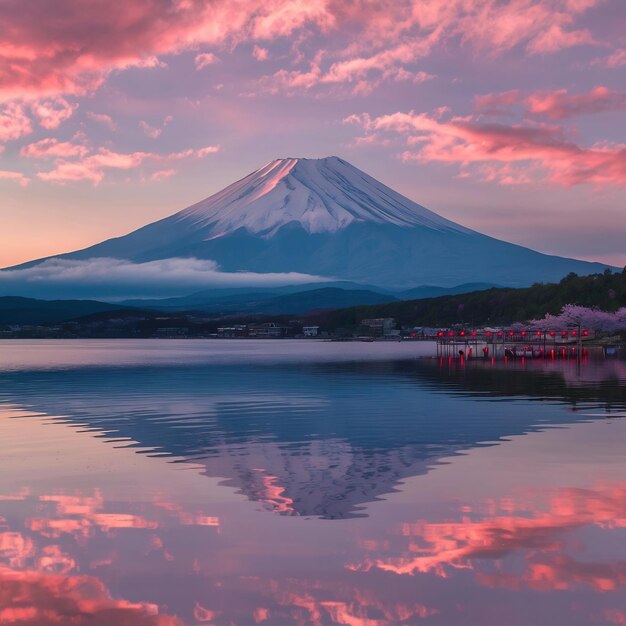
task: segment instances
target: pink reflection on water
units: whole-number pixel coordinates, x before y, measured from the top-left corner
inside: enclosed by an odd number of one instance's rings
[[[80,626],[183,626],[182,622],[174,616],[160,614],[157,606],[150,603],[137,603],[122,599],[113,599],[102,581],[93,576],[69,576],[62,574],[49,574],[34,570],[17,571],[0,565],[0,624],[18,624],[22,626],[49,626],[63,624],[70,624]]]
[[[293,507],[294,500],[284,495],[286,488],[278,484],[278,477],[269,473],[265,469],[259,468],[254,468],[253,471],[252,489],[254,493],[254,500],[259,501],[275,512],[279,513],[298,514]]]
[[[78,625],[179,626],[189,623],[157,603],[163,588],[145,600],[114,598],[108,589],[107,573],[124,572],[124,580],[137,583],[155,567],[159,577],[180,576],[180,585],[190,587],[187,612],[197,624],[211,624],[252,623],[290,623],[302,626],[346,625],[351,626],[388,626],[432,619],[449,609],[422,584],[394,591],[395,583],[379,575],[418,575],[435,580],[451,580],[463,572],[484,588],[492,590],[554,592],[585,586],[605,594],[626,584],[626,560],[594,555],[593,543],[585,544],[585,531],[622,532],[626,525],[626,481],[587,488],[526,489],[495,499],[459,502],[448,518],[438,520],[435,515],[398,524],[377,535],[347,538],[346,551],[364,555],[361,561],[344,560],[344,568],[330,569],[326,578],[290,566],[285,570],[290,545],[282,546],[276,537],[271,545],[258,544],[245,559],[259,560],[265,550],[281,563],[277,574],[266,560],[260,560],[260,569],[268,568],[265,576],[250,568],[236,544],[228,546],[238,535],[231,535],[226,546],[202,549],[202,538],[219,531],[220,519],[167,498],[164,493],[147,494],[142,503],[109,503],[103,492],[38,495],[27,489],[10,500],[41,516],[24,515],[22,527],[0,531],[0,594],[4,594],[0,623],[49,626],[68,610]],[[620,625],[621,609],[615,607],[602,614],[603,621]],[[134,543],[144,547],[133,556],[124,554],[130,532]],[[269,493],[275,503],[282,493],[267,474]],[[185,537],[194,524],[202,534],[194,540]],[[460,604],[454,609],[460,617]]]
[[[402,524],[396,530],[394,540],[380,543],[370,540],[362,543],[363,549],[383,556],[368,556],[362,562],[346,565],[353,571],[381,570],[401,575],[431,573],[446,579],[457,569],[472,570],[481,584],[491,587],[518,589],[526,587],[541,591],[568,589],[577,584],[589,585],[600,591],[612,590],[626,583],[626,560],[607,563],[578,559],[566,552],[581,552],[570,536],[575,531],[590,526],[608,530],[626,528],[626,482],[589,489],[563,488],[547,494],[543,491],[528,491],[515,497],[509,497],[497,502],[487,500],[478,506],[462,505],[458,512],[459,519],[436,522],[425,520]],[[522,552],[524,558],[522,571],[506,571],[506,559],[517,555]],[[498,565],[496,572],[486,571],[486,561],[496,561]]]
[[[149,496],[141,503],[125,502],[126,512],[121,511],[122,504],[109,501],[101,489],[81,496],[78,492],[35,495],[30,489],[11,500],[21,505],[23,513],[22,528],[0,533],[0,574],[1,622],[25,626],[50,626],[64,621],[81,626],[181,626],[193,623],[227,625],[241,623],[271,623],[275,620],[301,625],[345,624],[355,626],[389,626],[406,621],[412,622],[438,614],[438,609],[408,598],[389,599],[386,588],[378,588],[373,580],[360,581],[360,573],[346,578],[340,567],[327,579],[285,572],[285,577],[247,573],[243,562],[230,572],[223,571],[225,565],[237,558],[237,548],[208,550],[202,548],[202,538],[219,530],[220,519],[168,499],[160,492]],[[131,590],[147,576],[166,576],[178,571],[181,586],[193,588],[187,613],[196,621],[189,623],[156,602],[164,588],[154,589],[149,601],[114,597],[108,587],[107,578],[111,575],[132,583]],[[282,488],[275,484],[275,477],[265,474],[268,501],[280,508],[289,505],[281,499]],[[143,549],[126,555],[125,547],[130,536]],[[198,527],[198,546],[185,536],[190,525]],[[221,607],[214,604],[216,596],[211,590],[218,590],[227,600]],[[278,544],[273,544],[277,559],[285,558]],[[133,507],[143,509],[142,515],[132,511]],[[236,600],[248,596],[247,602]],[[203,596],[195,595],[204,588]],[[29,514],[36,511],[38,518]]]
[[[79,574],[86,570],[108,570],[124,560],[124,536],[117,533],[140,533],[145,555],[158,554],[165,562],[175,557],[165,548],[165,540],[158,534],[163,528],[195,526],[216,532],[219,528],[219,519],[202,512],[184,510],[181,506],[167,500],[159,493],[134,506],[146,510],[144,515],[131,511],[133,504],[108,502],[101,490],[97,489],[88,494],[72,493],[36,494],[30,488],[2,496],[2,501],[21,507],[21,528],[11,529],[6,518],[0,518],[0,623],[24,626],[46,626],[54,624],[70,624],[84,626],[185,626],[179,618],[162,611],[156,603],[115,598],[99,576]],[[210,610],[197,608],[198,621],[211,621],[200,617],[215,616]],[[103,553],[98,559],[92,555]]]
[[[290,578],[280,580],[266,577],[250,577],[237,581],[243,591],[255,591],[272,604],[272,608],[256,608],[253,615],[257,623],[267,620],[289,618],[291,622],[300,626],[322,626],[329,623],[353,626],[385,626],[424,619],[439,613],[438,609],[417,602],[411,599],[400,600],[390,599],[384,589],[376,588],[361,581],[362,585],[355,584],[355,581],[345,580],[298,579]]]

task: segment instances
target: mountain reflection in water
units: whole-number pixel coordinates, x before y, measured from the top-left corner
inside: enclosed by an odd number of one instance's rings
[[[102,364],[11,367],[0,373],[1,458],[0,463],[0,622],[44,626],[58,623],[175,626],[202,624],[352,624],[363,626],[406,624],[626,624],[626,542],[626,461],[622,459],[626,411],[626,364],[619,360],[555,361],[463,364],[456,360],[324,361],[297,357],[288,362],[211,361],[197,362]]]
[[[533,362],[530,368],[515,364],[470,363],[435,359],[379,363],[318,363],[302,365],[249,366],[244,364],[160,367],[98,368],[6,373],[0,381],[0,395],[15,405],[99,432],[103,438],[128,441],[127,445],[148,454],[202,463],[208,475],[223,477],[249,497],[280,513],[335,518],[359,515],[359,507],[392,490],[402,478],[426,472],[438,459],[487,442],[534,430],[546,424],[568,423],[589,417],[563,410],[563,404],[572,409],[599,407],[606,411],[626,406],[624,363],[620,361],[586,364],[577,376],[575,362],[559,362],[547,370]],[[545,401],[541,413],[527,404],[536,400]],[[513,396],[519,401],[502,405]]]

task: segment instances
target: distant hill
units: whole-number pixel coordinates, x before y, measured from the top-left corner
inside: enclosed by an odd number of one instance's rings
[[[398,300],[392,296],[382,294],[366,290],[349,290],[334,288],[322,288],[298,293],[285,295],[273,298],[255,307],[255,312],[261,314],[287,314],[304,313],[319,309],[337,309],[357,305],[379,304]]]
[[[199,311],[207,313],[235,314],[284,314],[305,312],[317,309],[339,308],[361,304],[375,304],[398,300],[397,297],[377,288],[344,281],[338,281],[270,288],[228,288],[205,290],[183,297],[152,300],[126,300],[123,305],[146,308],[168,312]]]
[[[0,325],[9,325],[13,324],[26,325],[43,325],[54,324],[97,313],[111,312],[125,308],[114,304],[88,300],[55,300],[51,301],[20,297],[6,296],[0,298]]]
[[[495,288],[457,295],[387,303],[378,305],[359,306],[311,316],[311,320],[328,329],[344,328],[349,329],[356,327],[362,318],[393,317],[402,325],[446,326],[456,324],[478,325],[508,323],[543,317],[546,313],[557,314],[564,305],[572,303],[611,311],[626,306],[626,269],[622,272],[613,273],[609,269],[603,273],[586,276],[569,275],[556,284],[536,284],[528,288]]]
[[[492,283],[466,283],[453,287],[442,287],[426,285],[395,293],[398,300],[408,300],[437,297],[447,295],[453,295],[479,291],[502,286]]]
[[[457,294],[486,289],[498,286],[490,283],[467,283],[453,287],[442,287],[426,285],[403,291],[392,292],[378,287],[345,281],[326,282],[263,288],[256,287],[220,288],[204,290],[182,297],[159,299],[137,299],[127,300],[121,303],[128,306],[167,312],[200,311],[205,313],[238,314],[275,314],[302,313],[319,309],[327,309],[398,301]]]

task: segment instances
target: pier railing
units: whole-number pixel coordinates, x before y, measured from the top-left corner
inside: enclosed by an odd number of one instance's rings
[[[438,343],[469,343],[480,342],[490,344],[500,343],[523,344],[565,343],[566,344],[588,339],[590,335],[590,331],[586,329],[577,330],[575,329],[542,331],[529,329],[525,330],[442,330],[438,331],[436,338]]]
[[[487,330],[440,330],[436,337],[438,355],[459,355],[466,358],[486,357],[520,357],[547,358],[579,356],[583,353],[583,343],[591,338],[590,330],[584,329],[565,329],[553,330],[515,329]]]

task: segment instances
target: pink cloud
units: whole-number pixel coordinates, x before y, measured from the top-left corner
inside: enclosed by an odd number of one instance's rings
[[[198,602],[196,602],[194,608],[193,614],[196,621],[201,622],[208,622],[213,621],[216,616],[216,612],[208,609],[203,606]]]
[[[592,36],[584,30],[571,29],[575,19],[589,9],[599,4],[602,0],[556,0],[552,1],[516,0],[501,3],[494,0],[483,0],[468,3],[461,0],[451,0],[447,2],[435,1],[413,4],[412,18],[424,29],[440,29],[442,38],[458,37],[463,42],[494,55],[524,44],[529,54],[556,52],[562,49],[592,42]]]
[[[23,174],[19,172],[12,171],[8,171],[0,170],[0,180],[8,180],[16,182],[22,186],[27,186],[30,180]]]
[[[163,121],[160,127],[153,126],[142,120],[138,123],[140,127],[148,137],[155,139],[159,137],[162,133],[163,129],[173,120],[173,116],[167,116]]]
[[[588,92],[577,95],[570,94],[567,89],[560,89],[552,91],[539,91],[524,95],[518,90],[481,95],[475,98],[475,110],[480,113],[498,116],[512,116],[514,108],[518,106],[528,115],[543,117],[554,120],[560,120],[579,115],[600,113],[610,111],[626,110],[626,93],[613,91],[604,86],[597,86]]]
[[[100,183],[104,177],[104,173],[101,168],[97,169],[91,166],[91,162],[74,162],[59,160],[53,170],[45,172],[40,172],[36,175],[43,181],[61,183],[81,181],[86,180],[91,181],[94,185]]]
[[[138,123],[140,127],[148,137],[155,139],[159,137],[162,133],[162,129],[150,125],[146,122],[142,120]]]
[[[568,118],[576,115],[597,113],[611,111],[626,110],[626,93],[614,92],[604,86],[597,86],[587,93],[579,95],[571,95],[564,89],[551,92],[539,92],[529,95],[525,101],[528,111],[533,114],[542,115],[555,120]]]
[[[53,138],[48,138],[23,146],[19,153],[24,157],[37,159],[55,157],[62,157],[64,158],[84,156],[88,151],[86,147],[82,145],[69,142],[61,142]]]
[[[329,83],[360,80],[369,71],[383,71],[412,62],[429,53],[435,45],[454,39],[478,50],[496,54],[524,45],[529,54],[542,54],[594,42],[589,31],[577,27],[576,22],[587,10],[599,4],[601,0],[478,0],[426,0],[399,2],[388,0],[378,3],[362,0],[347,4],[340,0],[194,0],[129,0],[112,12],[107,2],[92,2],[87,9],[81,0],[65,0],[62,12],[53,0],[44,0],[39,4],[37,21],[24,11],[20,0],[5,0],[0,7],[0,20],[4,27],[0,55],[0,97],[8,99],[66,94],[85,94],[99,87],[110,72],[132,68],[156,68],[165,65],[159,57],[196,49],[201,46],[233,46],[246,41],[261,44],[297,34],[306,40],[316,34],[333,34],[333,45],[326,46],[330,64],[319,74]],[[202,68],[216,59],[211,52],[196,55],[196,67]]]
[[[622,48],[616,50],[611,54],[609,56],[597,58],[592,61],[592,65],[602,65],[609,68],[617,68],[626,65],[626,48]]]
[[[308,89],[319,83],[321,75],[321,71],[318,65],[313,64],[308,71],[288,71],[283,69],[278,71],[272,76],[268,82],[269,86],[268,90],[273,93],[280,87],[290,89]]]
[[[91,112],[86,113],[86,117],[90,119],[107,127],[109,130],[114,131],[116,130],[116,125],[111,116],[106,114]]]
[[[267,60],[269,55],[269,51],[265,48],[257,45],[254,45],[252,53],[253,57],[258,61],[263,61]]]
[[[37,175],[41,180],[60,183],[80,181],[89,181],[96,185],[103,180],[106,170],[130,170],[135,169],[147,162],[160,163],[190,158],[201,158],[219,151],[219,146],[209,146],[199,149],[190,149],[174,153],[164,154],[145,152],[121,153],[115,152],[106,148],[101,148],[96,152],[85,156],[79,160],[70,161],[62,158],[55,161],[55,168],[46,172],[39,172]]]
[[[521,46],[528,55],[553,53],[575,46],[596,43],[591,33],[585,29],[575,28],[575,20],[602,0],[556,0],[552,1],[530,0],[482,0],[475,2],[460,0],[423,0],[419,2],[344,3],[330,2],[328,9],[333,19],[327,22],[337,32],[336,41],[342,41],[343,34],[350,35],[343,47],[329,46],[306,62],[302,69],[281,68],[272,75],[273,89],[308,89],[320,85],[338,85],[350,83],[355,86],[348,92],[354,94],[369,93],[385,79],[402,80],[415,73],[411,65],[431,54],[435,48],[455,42],[493,57]],[[430,78],[429,74],[419,71],[418,76]],[[307,61],[305,55],[299,54],[299,61]]]
[[[409,72],[401,68],[394,75],[396,80],[408,80],[413,82],[417,84],[425,82],[436,78],[436,75],[423,71],[419,71],[415,73]]]
[[[61,97],[55,97],[34,102],[31,106],[31,110],[41,126],[46,129],[55,129],[63,122],[70,118],[78,106],[70,104],[67,100]]]
[[[156,156],[150,153],[141,152],[125,153],[120,153],[112,151],[106,148],[101,148],[97,153],[90,156],[84,161],[98,168],[129,169],[137,167],[144,159]]]
[[[321,78],[321,82],[331,83],[336,82],[343,82],[365,77],[371,71],[392,71],[395,66],[400,63],[406,64],[411,63],[427,54],[430,50],[432,43],[432,39],[427,38],[420,41],[402,44],[382,51],[369,57],[358,57],[345,61],[334,63]]]
[[[85,94],[99,87],[110,71],[132,68],[161,67],[160,55],[174,54],[203,45],[217,44],[249,38],[268,39],[285,36],[308,24],[327,24],[333,20],[328,13],[326,0],[310,0],[305,3],[288,0],[244,1],[235,3],[228,1],[130,0],[112,11],[109,4],[100,1],[91,3],[87,9],[81,0],[67,0],[61,12],[55,2],[46,0],[39,5],[37,21],[24,11],[20,0],[8,0],[0,5],[0,20],[3,25],[4,40],[0,46],[0,97],[11,99],[18,97],[38,97],[55,94]]]
[[[323,30],[327,30],[335,25],[336,19],[331,0],[268,0],[264,2],[251,0],[244,3],[245,11],[251,12],[253,16],[249,25],[249,32],[254,39],[265,40],[270,40],[291,35],[294,31],[309,25],[315,25]]]
[[[373,146],[377,147],[390,145],[390,139],[385,139],[376,134],[367,134],[356,138],[348,144],[351,147],[362,147]]]
[[[174,169],[166,169],[164,170],[159,170],[155,172],[151,175],[151,180],[155,181],[159,181],[164,180],[173,176],[178,172]]]
[[[541,33],[530,42],[527,48],[530,53],[537,54],[542,54],[556,52],[563,49],[586,44],[596,44],[590,32],[586,30],[572,31],[565,31],[561,25],[557,24],[552,24],[549,29]]]
[[[403,67],[427,55],[434,41],[428,37],[423,40],[393,46],[369,56],[357,56],[330,64],[326,69],[322,68],[323,54],[318,53],[307,70],[279,70],[270,79],[270,85],[291,89],[309,89],[317,85],[345,84],[349,83],[356,84],[352,94],[366,94],[372,91],[379,83],[381,79],[402,80],[411,80],[417,84],[435,78],[433,74],[423,71],[410,71]]]
[[[24,109],[23,105],[15,102],[11,102],[0,106],[0,141],[8,141],[17,139],[32,132],[32,124]]]
[[[187,158],[201,158],[219,152],[220,148],[219,146],[208,146],[200,149],[190,149],[165,155],[154,155],[157,159],[166,161],[171,160],[177,160]]]
[[[520,104],[522,96],[520,90],[512,90],[504,92],[487,94],[475,97],[475,108],[477,112],[492,115],[511,115],[511,109],[516,105]]]
[[[346,121],[360,124],[369,132],[395,133],[404,139],[407,147],[402,156],[406,160],[457,164],[465,170],[474,165],[481,166],[484,180],[510,184],[515,181],[524,182],[539,178],[567,186],[583,183],[618,185],[626,184],[626,145],[597,144],[589,148],[578,145],[568,139],[564,130],[559,127],[540,125],[507,125],[481,122],[471,118],[453,118],[443,121],[425,114],[400,112],[371,119],[367,116],[352,116]],[[479,168],[474,174],[482,173]]]
[[[626,612],[621,611],[616,609],[607,609],[604,613],[604,617],[607,622],[621,626],[626,626]]]
[[[219,61],[218,58],[212,53],[204,53],[196,55],[195,60],[195,66],[197,70],[200,70]]]
[[[268,620],[270,616],[270,612],[269,609],[263,607],[259,607],[254,609],[253,618],[256,623],[260,623]]]

